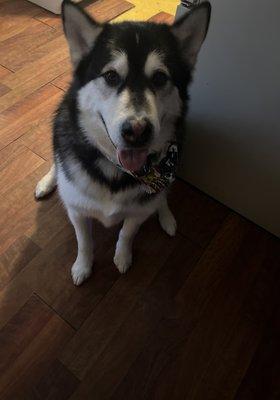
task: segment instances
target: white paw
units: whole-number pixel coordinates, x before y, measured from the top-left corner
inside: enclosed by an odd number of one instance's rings
[[[71,269],[72,280],[73,280],[74,285],[79,286],[91,275],[92,269],[91,265],[90,267],[85,266],[85,264],[80,262],[76,260]]]
[[[114,258],[114,263],[118,269],[121,274],[123,274],[127,272],[127,271],[130,267],[132,263],[132,252],[125,249],[119,249],[121,250],[116,250]]]
[[[38,183],[35,190],[35,198],[38,199],[42,198],[50,193],[55,188],[55,184],[49,180],[47,176],[46,176],[42,178]]]
[[[169,211],[159,215],[159,221],[162,228],[169,236],[175,236],[177,228],[177,224],[175,219],[172,213],[168,210]]]

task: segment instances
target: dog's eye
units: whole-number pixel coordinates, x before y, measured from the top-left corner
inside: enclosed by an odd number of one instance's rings
[[[161,71],[157,71],[153,74],[152,79],[152,84],[157,88],[161,88],[166,85],[167,82],[169,78],[166,73],[165,73]]]
[[[115,71],[114,70],[110,70],[103,74],[103,76],[107,84],[111,86],[116,86],[120,84],[121,78],[119,74]]]

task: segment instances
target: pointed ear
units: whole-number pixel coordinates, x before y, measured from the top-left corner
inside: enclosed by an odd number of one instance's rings
[[[182,53],[184,58],[188,64],[192,67],[195,65],[198,53],[207,33],[210,19],[211,11],[211,6],[208,1],[203,3],[196,7],[177,21],[174,24],[171,29],[173,33],[179,41]]]
[[[72,63],[75,69],[82,57],[88,53],[92,47],[97,37],[101,32],[103,28],[102,25],[96,22],[84,11],[77,5],[68,0],[64,0],[62,4],[62,15],[64,31],[69,46]]]

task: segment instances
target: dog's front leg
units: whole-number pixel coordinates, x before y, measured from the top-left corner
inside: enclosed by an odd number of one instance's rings
[[[92,232],[92,228],[91,219],[84,216],[72,209],[68,210],[68,214],[71,221],[74,227],[76,235],[78,247],[78,252],[76,260],[72,267],[71,272],[73,281],[75,285],[80,285],[84,281],[90,276],[92,270],[93,258],[93,249]]]
[[[119,234],[119,237],[117,242],[115,254],[114,258],[114,262],[120,273],[124,273],[128,270],[131,265],[132,261],[132,246],[133,240],[141,225],[148,217],[148,216],[130,217],[125,219],[123,226]]]

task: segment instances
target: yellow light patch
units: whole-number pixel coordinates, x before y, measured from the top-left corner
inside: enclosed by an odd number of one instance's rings
[[[145,21],[156,14],[163,11],[170,14],[175,15],[176,9],[180,2],[177,0],[162,0],[158,1],[148,0],[131,0],[131,3],[135,5],[135,7],[116,18],[114,21],[119,22],[127,20],[140,20]]]

